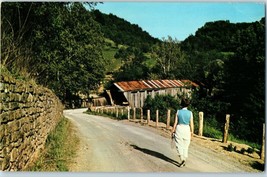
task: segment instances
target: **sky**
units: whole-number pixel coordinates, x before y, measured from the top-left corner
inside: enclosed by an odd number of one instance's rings
[[[170,36],[181,41],[185,39],[190,35],[194,35],[198,28],[202,27],[205,23],[220,20],[228,20],[233,23],[246,22],[252,22],[259,21],[263,17],[265,17],[265,3],[263,2],[217,2],[177,2],[173,1],[165,2],[139,2],[116,2],[103,2],[103,4],[98,4],[95,8],[106,14],[111,13],[119,17],[124,19],[133,24],[136,24],[146,31],[152,36],[161,39]]]

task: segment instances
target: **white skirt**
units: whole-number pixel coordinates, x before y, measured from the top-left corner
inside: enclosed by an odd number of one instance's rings
[[[183,139],[191,139],[191,134],[190,127],[189,125],[179,124],[178,124],[176,128],[176,132],[175,136]]]
[[[176,128],[175,137],[175,141],[178,154],[179,155],[181,160],[186,160],[188,156],[188,150],[190,143],[191,139],[191,135],[190,126],[188,125],[178,124]]]

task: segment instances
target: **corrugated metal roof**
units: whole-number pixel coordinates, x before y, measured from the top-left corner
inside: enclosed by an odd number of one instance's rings
[[[129,81],[117,82],[113,84],[122,91],[124,92],[128,91],[147,90],[151,90],[156,89],[154,90],[170,88],[184,87],[190,85],[194,85],[192,86],[198,87],[198,85],[193,82],[189,80],[144,80],[140,81]]]
[[[185,85],[186,86],[190,86],[199,87],[199,85],[189,80],[181,80]]]

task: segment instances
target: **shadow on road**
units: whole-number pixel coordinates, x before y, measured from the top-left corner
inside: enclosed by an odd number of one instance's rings
[[[135,145],[129,145],[131,146],[135,149],[147,154],[161,159],[173,164],[174,165],[180,167],[180,164],[176,161],[172,159],[171,159],[168,157],[158,152],[143,148],[141,148]]]

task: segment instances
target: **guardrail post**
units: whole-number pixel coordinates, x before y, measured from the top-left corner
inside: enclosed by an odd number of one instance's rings
[[[263,125],[263,130],[262,143],[260,157],[263,161],[265,157],[265,122]]]
[[[127,107],[128,113],[128,120],[130,120],[130,107],[129,106]]]
[[[226,122],[224,128],[223,143],[227,143],[228,137],[229,124],[230,120],[230,116],[228,113],[226,116]]]
[[[150,110],[147,110],[147,124],[149,124],[150,120]]]
[[[133,120],[137,119],[136,118],[136,108],[134,106],[133,111]]]
[[[169,129],[170,125],[170,118],[171,110],[168,110],[167,113],[167,119],[166,128]]]
[[[118,118],[119,114],[119,108],[118,107],[114,108],[116,109],[116,118]]]
[[[143,121],[143,110],[144,109],[140,108],[140,114],[141,124]]]
[[[201,136],[203,135],[203,125],[204,113],[203,112],[199,112],[199,128],[198,135]]]
[[[156,127],[158,127],[159,117],[159,110],[156,110]]]

